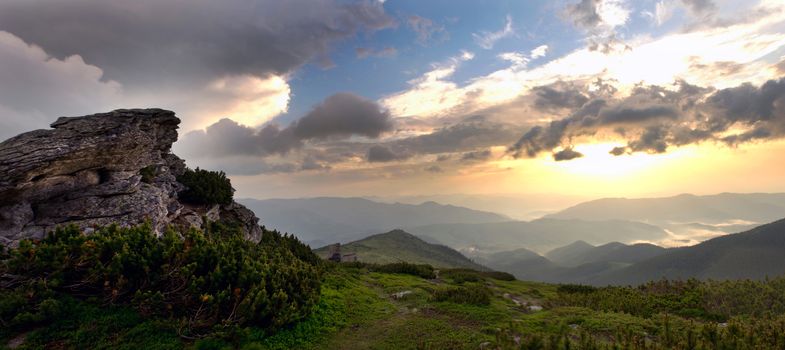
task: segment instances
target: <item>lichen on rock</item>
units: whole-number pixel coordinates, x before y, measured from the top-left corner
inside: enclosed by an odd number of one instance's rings
[[[203,225],[203,217],[237,223],[243,228],[248,239],[258,241],[262,231],[258,225],[258,220],[250,210],[236,203],[218,206],[194,206],[181,203],[177,195],[185,188],[175,179],[185,171],[185,162],[171,152],[171,146],[177,140],[179,120],[173,112],[160,109],[129,109],[78,117],[60,118],[51,125],[52,129],[31,131],[17,136],[0,143],[0,244],[14,246],[23,238],[40,238],[59,225],[75,224],[89,232],[93,227],[114,224],[128,227],[149,221],[156,233],[161,233],[170,225],[187,227]]]

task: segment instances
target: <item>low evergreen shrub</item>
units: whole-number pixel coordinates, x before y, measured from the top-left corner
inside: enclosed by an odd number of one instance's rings
[[[202,205],[206,205],[219,204],[223,205],[230,204],[233,200],[234,190],[229,179],[223,171],[219,172],[204,170],[197,167],[196,170],[186,169],[184,173],[177,177],[177,181],[184,185],[187,188],[179,194],[179,198],[188,203]]]
[[[214,223],[204,232],[194,229],[181,233],[170,231],[158,238],[148,225],[129,228],[113,226],[101,228],[88,236],[73,226],[58,229],[40,241],[24,240],[0,262],[0,274],[3,278],[0,293],[0,324],[9,327],[18,327],[46,321],[58,306],[62,296],[74,297],[104,305],[130,305],[145,315],[153,315],[178,321],[184,334],[195,334],[218,326],[251,325],[266,329],[276,329],[303,318],[311,312],[319,297],[321,266],[319,259],[307,254],[307,247],[291,236],[266,231],[260,244],[245,240],[238,229]]]

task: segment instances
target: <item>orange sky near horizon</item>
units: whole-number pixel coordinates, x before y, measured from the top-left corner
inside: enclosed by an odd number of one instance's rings
[[[586,144],[575,147],[585,156],[568,162],[555,162],[548,154],[534,159],[503,159],[481,164],[452,173],[423,174],[412,169],[408,173],[397,168],[388,172],[381,170],[366,174],[363,169],[332,171],[344,176],[315,177],[296,174],[281,174],[231,177],[240,197],[266,198],[277,197],[338,196],[389,196],[451,194],[554,194],[593,197],[661,197],[683,193],[710,194],[725,192],[785,192],[785,140],[741,145],[735,148],[712,143],[674,148],[663,154],[636,153],[632,155],[614,156],[607,153],[615,144]]]

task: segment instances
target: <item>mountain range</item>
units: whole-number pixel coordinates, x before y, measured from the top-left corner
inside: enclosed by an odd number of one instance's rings
[[[668,237],[667,233],[659,227],[643,223],[620,220],[592,221],[584,220],[538,219],[531,221],[514,221],[491,223],[467,224],[436,224],[414,227],[407,227],[406,230],[428,241],[444,244],[469,254],[473,252],[486,253],[524,248],[541,253],[580,240],[595,244],[602,244],[615,241],[630,242],[643,240],[654,241]]]
[[[636,244],[628,245],[616,242],[595,247],[581,240],[541,255],[526,249],[517,249],[475,258],[477,262],[494,269],[511,273],[522,279],[550,282],[591,284],[595,285],[626,284],[635,285],[662,278],[675,279],[697,278],[702,279],[760,279],[785,275],[785,218],[750,230],[711,239],[693,246],[668,249],[649,244]]]
[[[384,232],[405,226],[415,226],[439,223],[480,223],[509,221],[507,217],[498,214],[449,205],[444,205],[433,202],[426,202],[418,205],[395,203],[382,203],[360,198],[319,197],[319,198],[285,199],[269,199],[265,200],[243,199],[237,200],[253,210],[267,228],[295,234],[302,240],[312,246],[319,246],[339,242],[350,242],[378,232]]]
[[[747,194],[729,193],[723,193],[714,195],[699,196],[690,194],[683,194],[671,197],[630,199],[622,198],[607,198],[584,202],[545,217],[563,219],[606,220],[627,220],[654,223],[697,223],[709,225],[723,225],[744,223],[759,224],[773,221],[785,216],[785,193],[751,193]]]
[[[446,267],[490,268],[515,274],[518,278],[548,282],[596,284],[635,284],[658,278],[760,278],[785,274],[785,222],[779,221],[757,227],[761,222],[772,221],[785,216],[785,194],[740,194],[725,193],[711,196],[680,195],[672,197],[635,199],[611,198],[585,202],[533,221],[514,221],[500,214],[432,202],[419,204],[381,203],[359,198],[329,198],[254,200],[241,201],[257,213],[268,228],[297,233],[300,238],[315,247],[342,241],[345,252],[357,252],[365,261],[380,262],[408,261]],[[669,243],[663,247],[645,242]],[[378,231],[385,233],[363,238]]]

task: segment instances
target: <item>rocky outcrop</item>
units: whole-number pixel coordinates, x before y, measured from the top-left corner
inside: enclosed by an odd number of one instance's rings
[[[217,221],[228,220],[239,223],[244,228],[248,239],[258,241],[261,236],[258,220],[250,210],[236,203],[223,206],[192,206],[180,202],[177,194],[185,188],[176,179],[185,169],[184,161],[171,153],[171,146],[177,139],[177,129],[180,122],[173,112],[159,109],[116,110],[116,111],[80,117],[60,118],[51,125],[53,129],[28,132],[0,143],[0,243],[13,246],[24,238],[40,238],[59,225],[75,224],[89,232],[95,227],[116,223],[124,227],[149,222],[158,234],[170,226],[201,226],[204,217]]]

